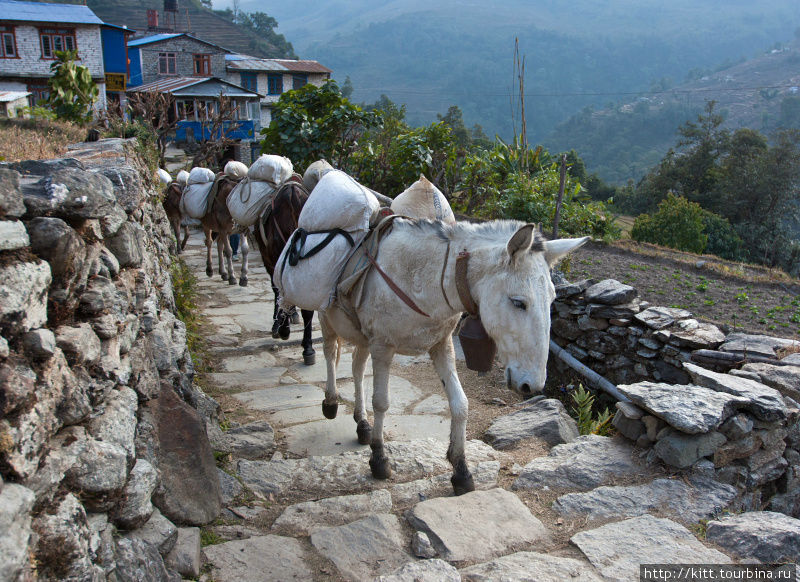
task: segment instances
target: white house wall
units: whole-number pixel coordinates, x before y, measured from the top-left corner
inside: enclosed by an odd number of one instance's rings
[[[83,25],[52,23],[42,23],[38,26],[28,25],[14,25],[18,58],[12,58],[0,59],[0,75],[7,76],[33,78],[50,76],[50,65],[55,61],[51,59],[43,59],[41,55],[39,28],[69,28],[75,30],[78,53],[78,59],[77,64],[88,67],[92,77],[96,79],[104,77],[101,34],[99,25]]]
[[[276,74],[273,72],[270,73],[258,71],[256,79],[256,92],[264,96],[260,102],[260,108],[261,114],[260,119],[261,127],[268,127],[271,121],[271,105],[279,100],[280,95],[268,95],[268,74]],[[308,83],[317,86],[322,86],[328,78],[327,74],[315,73],[307,73]],[[252,71],[229,70],[227,72],[226,80],[237,85],[241,85],[241,72],[255,72]],[[293,72],[288,72],[283,74],[283,81],[284,93],[291,89],[293,80]]]

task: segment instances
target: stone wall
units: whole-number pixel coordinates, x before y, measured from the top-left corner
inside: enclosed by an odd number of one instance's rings
[[[739,510],[769,509],[800,518],[800,353],[791,353],[800,343],[784,339],[735,333],[725,334],[717,326],[697,320],[686,310],[651,306],[637,299],[636,289],[613,280],[558,285],[552,325],[552,338],[578,360],[615,383],[629,402],[618,402],[614,423],[620,433],[635,442],[650,463],[663,463],[675,469],[694,469],[737,489]],[[766,362],[748,363],[738,369],[707,369],[692,362],[692,354],[697,348],[759,357]]]
[[[148,579],[181,579],[170,567],[170,555],[182,525],[198,525],[214,519],[220,510],[219,484],[203,418],[215,414],[217,404],[192,386],[193,365],[186,347],[186,327],[176,318],[169,266],[175,245],[150,172],[135,154],[133,141],[115,139],[73,146],[66,159],[0,164],[0,459],[0,580],[54,579],[125,580],[137,570]]]

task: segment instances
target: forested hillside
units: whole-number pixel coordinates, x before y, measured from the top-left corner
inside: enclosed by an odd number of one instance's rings
[[[178,11],[174,29],[180,32],[188,32],[200,38],[231,50],[265,58],[292,58],[294,54],[291,44],[287,46],[278,36],[241,27],[203,5],[199,0],[178,0]],[[140,36],[147,31],[147,9],[155,9],[159,11],[160,23],[162,27],[172,24],[171,17],[168,21],[163,11],[163,0],[86,0],[86,4],[105,22],[127,27],[137,31]],[[76,0],[46,0],[74,4]]]
[[[290,3],[239,0],[240,10],[264,10],[277,19],[283,32],[303,57],[318,59],[333,69],[336,79],[352,78],[355,101],[373,102],[382,94],[406,106],[410,124],[428,123],[454,103],[462,108],[467,126],[479,123],[490,136],[499,133],[505,140],[513,135],[510,92],[514,83],[513,64],[514,37],[519,37],[521,53],[526,56],[527,115],[530,140],[542,141],[557,125],[588,105],[599,108],[610,102],[624,101],[666,79],[680,83],[691,69],[712,69],[723,63],[751,57],[777,42],[791,39],[800,22],[796,0],[775,0],[769,3],[738,0],[677,0],[667,3],[660,0],[560,0],[487,2],[444,0],[434,3],[417,0],[300,0]],[[233,0],[214,0],[215,9],[230,5]]]
[[[629,179],[638,180],[659,161],[675,141],[678,127],[687,121],[692,120],[703,110],[708,100],[716,100],[718,113],[724,118],[724,127],[729,129],[750,128],[768,135],[781,128],[800,128],[800,42],[772,49],[745,62],[712,70],[695,69],[688,74],[688,80],[675,86],[656,87],[651,91],[604,108],[588,107],[561,124],[543,141],[554,150],[574,148],[579,151],[589,170],[610,182],[623,183]]]

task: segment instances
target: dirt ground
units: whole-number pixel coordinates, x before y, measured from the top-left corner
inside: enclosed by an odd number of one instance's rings
[[[738,331],[800,340],[800,281],[777,271],[725,261],[711,256],[702,256],[629,241],[621,241],[613,244],[590,243],[578,250],[561,265],[569,280],[574,281],[590,278],[597,280],[612,278],[635,287],[641,299],[657,306],[678,307],[689,310],[699,319],[716,324],[725,332]]]

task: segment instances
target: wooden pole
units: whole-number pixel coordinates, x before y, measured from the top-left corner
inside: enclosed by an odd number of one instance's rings
[[[556,205],[553,227],[553,237],[554,239],[558,237],[558,230],[560,218],[560,213],[565,189],[566,177],[566,154],[563,154],[561,158],[560,169],[560,178],[558,195]]]
[[[583,364],[576,359],[564,349],[562,348],[551,339],[549,344],[551,352],[574,370],[581,374],[591,385],[604,391],[619,401],[630,402],[630,400],[617,389],[617,387],[608,380]]]

